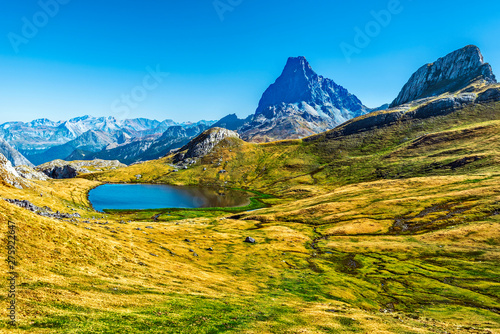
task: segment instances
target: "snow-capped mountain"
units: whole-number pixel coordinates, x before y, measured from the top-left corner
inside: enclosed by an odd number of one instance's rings
[[[180,148],[209,127],[204,124],[198,124],[193,126],[185,126],[175,125],[170,127],[161,135],[151,135],[146,137],[133,139],[121,144],[115,144],[109,145],[101,151],[92,153],[81,149],[75,151],[64,160],[90,160],[94,159],[113,160],[118,160],[123,163],[129,164],[142,161],[157,159],[166,155],[172,150]]]
[[[40,164],[56,159],[64,159],[78,149],[88,152],[97,152],[110,145],[118,145],[152,136],[160,137],[169,127],[175,126],[186,127],[194,127],[200,125],[212,125],[216,121],[201,121],[197,123],[177,123],[171,120],[159,121],[142,118],[119,120],[113,117],[94,117],[86,115],[65,121],[53,121],[43,118],[27,122],[9,122],[0,125],[0,137],[4,138],[6,142],[36,164]]]

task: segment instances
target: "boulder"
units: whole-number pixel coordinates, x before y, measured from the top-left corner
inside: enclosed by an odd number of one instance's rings
[[[250,243],[256,243],[256,240],[254,238],[250,237],[246,237],[245,241],[243,242]]]

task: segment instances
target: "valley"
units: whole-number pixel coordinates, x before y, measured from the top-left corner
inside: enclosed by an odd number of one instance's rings
[[[401,95],[415,98],[410,101],[400,97],[392,108],[368,112],[360,103],[362,114],[318,132],[276,140],[246,141],[248,133],[237,131],[243,122],[230,116],[226,122],[239,125],[234,129],[209,127],[161,157],[128,165],[103,161],[53,162],[42,168],[23,170],[34,178],[21,177],[21,169],[5,158],[0,163],[0,198],[27,201],[31,204],[0,200],[0,230],[5,237],[9,222],[16,223],[18,264],[18,327],[9,327],[6,308],[1,310],[0,331],[15,333],[397,333],[500,333],[500,93],[500,87],[485,70],[489,80],[477,75],[476,68],[487,68],[476,51],[468,47],[450,57],[480,59],[469,72],[467,66],[440,74],[461,72],[460,83],[442,92],[439,81],[435,94],[410,91],[411,79]],[[94,211],[88,198],[89,191],[101,185],[115,183],[213,187],[223,192],[229,189],[246,190],[254,194],[247,207],[180,208]],[[80,167],[71,178],[42,177],[60,166]],[[8,291],[6,252],[2,252],[1,290]],[[298,117],[296,113],[278,119],[287,122]],[[449,58],[435,63],[457,64]]]

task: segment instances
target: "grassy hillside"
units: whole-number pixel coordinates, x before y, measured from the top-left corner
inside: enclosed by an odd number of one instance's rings
[[[55,211],[81,213],[82,219],[56,220],[42,217],[0,200],[0,224],[4,252],[0,252],[5,267],[7,221],[16,222],[18,237],[18,306],[19,326],[13,329],[7,326],[5,307],[1,312],[0,331],[12,333],[314,333],[500,333],[500,166],[499,161],[500,103],[470,107],[446,116],[394,124],[388,127],[335,139],[299,140],[256,145],[233,139],[224,141],[210,154],[188,169],[175,172],[170,157],[125,168],[87,175],[79,179],[32,182],[31,188],[22,190],[0,185],[0,197],[26,199],[38,206],[48,206]],[[271,195],[260,200],[269,207],[244,212],[186,210],[98,213],[91,210],[85,194],[101,182],[144,182],[178,184],[205,184],[249,189]],[[7,291],[7,269],[2,267],[0,289]],[[243,243],[247,235],[256,238],[257,244]],[[0,298],[6,303],[6,292]]]

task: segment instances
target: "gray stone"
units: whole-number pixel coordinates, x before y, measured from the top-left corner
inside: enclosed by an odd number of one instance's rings
[[[256,240],[254,238],[250,237],[246,237],[245,242],[248,243],[256,243]]]
[[[432,96],[436,96],[448,92],[454,92],[466,87],[473,82],[480,80],[489,84],[497,82],[490,65],[484,62],[483,57],[478,47],[470,45],[453,52],[433,63],[424,65],[416,72],[411,77],[397,97],[392,103],[390,107],[395,107],[415,100]]]

